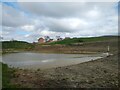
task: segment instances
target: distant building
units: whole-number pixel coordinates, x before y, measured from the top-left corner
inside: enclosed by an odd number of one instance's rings
[[[53,39],[49,39],[48,42],[53,42]]]
[[[60,36],[56,36],[57,41],[59,41],[63,40]]]
[[[37,42],[33,42],[32,44],[37,44]]]
[[[59,41],[64,40],[62,38],[58,38],[57,41]]]
[[[45,41],[45,39],[43,38],[39,38],[38,41],[38,43],[44,43]]]

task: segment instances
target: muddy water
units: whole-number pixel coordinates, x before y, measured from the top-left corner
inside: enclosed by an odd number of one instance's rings
[[[89,61],[92,60],[93,60],[104,57],[106,55],[102,54],[98,54],[100,55],[96,54],[92,55],[78,54],[54,54],[38,53],[30,53],[24,52],[26,53],[15,53],[7,54],[2,56],[2,62],[6,63],[7,64],[12,67],[26,68],[29,69],[39,69],[37,68],[43,69],[55,67],[70,65],[76,64]]]

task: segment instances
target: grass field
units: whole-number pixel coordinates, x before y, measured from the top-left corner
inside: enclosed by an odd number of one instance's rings
[[[15,70],[12,68],[12,69],[7,66],[9,65],[1,63],[0,64],[2,68],[1,70],[2,70],[1,76],[2,75],[0,79],[1,79],[2,87],[3,88],[14,88],[19,86],[13,85],[10,83],[11,78],[13,78],[13,75],[15,74],[13,74]]]
[[[2,64],[0,62],[0,90],[2,87]]]
[[[87,38],[75,38],[65,39],[60,41],[48,43],[51,45],[58,44],[63,44],[67,45],[75,43],[90,42],[94,42],[92,41],[96,42],[94,41],[100,41],[107,40],[111,38],[115,38],[113,37],[91,37]]]
[[[27,42],[21,41],[3,41],[2,44],[2,49],[29,49],[33,48],[33,45]]]

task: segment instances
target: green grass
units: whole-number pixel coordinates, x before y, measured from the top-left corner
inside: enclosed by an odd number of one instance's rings
[[[15,69],[9,68],[7,64],[3,64],[2,62],[2,88],[16,88],[17,86],[16,85],[12,85],[10,82],[10,81],[12,78],[13,76],[14,70]]]
[[[3,41],[2,44],[2,49],[29,49],[33,48],[33,45],[27,42],[21,41]]]
[[[49,43],[50,45],[59,44],[69,44],[77,42],[84,42],[78,39],[66,39],[64,40],[55,42]]]
[[[61,41],[53,42],[50,43],[50,45],[59,44],[63,44],[67,45],[75,43],[87,42],[100,41],[107,40],[109,38],[107,37],[92,37],[90,38],[75,38],[69,39],[65,39]]]
[[[2,88],[2,63],[0,61],[0,88]]]

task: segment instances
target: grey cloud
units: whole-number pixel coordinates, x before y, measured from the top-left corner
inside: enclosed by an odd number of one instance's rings
[[[0,13],[0,25],[2,25],[2,13]],[[0,2],[0,12],[2,12],[2,4]]]
[[[23,37],[26,38],[26,41],[32,42],[35,41],[33,42],[37,41],[38,38],[43,36],[39,35],[41,34],[34,33],[36,34],[28,34]]]
[[[63,16],[66,17],[70,16],[74,14],[77,14],[77,11],[81,8],[78,8],[82,6],[80,4],[82,3],[77,4],[79,3],[59,3],[55,2],[51,3],[41,3],[43,2],[39,3],[34,2],[30,3],[26,3],[22,2],[24,3],[20,3],[20,5],[24,10],[32,13],[35,14],[42,16],[55,17],[59,17]]]
[[[16,10],[11,7],[4,5],[3,4],[2,11],[2,25],[4,26],[13,27],[17,27],[22,26],[27,24],[31,24],[30,19],[27,17],[26,17],[24,13]]]
[[[34,2],[30,3],[26,2],[26,4],[24,1],[23,3],[19,3],[22,9],[23,8],[24,10],[36,15],[41,18],[40,21],[41,19],[44,23],[45,24],[41,26],[44,27],[42,26],[47,27],[52,31],[61,32],[69,32],[76,31],[75,29],[71,29],[69,25],[67,26],[66,27],[67,23],[61,23],[61,20],[64,18],[68,19],[73,18],[81,18],[85,20],[87,22],[89,22],[89,24],[93,23],[93,26],[97,24],[96,23],[99,21],[102,21],[102,23],[98,23],[99,25],[103,23],[104,21],[105,23],[107,22],[103,20],[109,17],[114,16],[115,11],[113,7],[115,6],[115,3],[106,2],[102,3],[98,2],[94,3],[95,2],[83,3],[78,2],[76,3],[72,2],[71,4],[71,2],[67,3],[64,2],[60,3],[52,2],[54,3],[42,3],[44,2],[36,3]],[[89,13],[87,13],[91,11],[92,12],[90,13],[94,15],[94,11],[92,10],[97,9],[95,10],[99,12],[98,13],[99,17],[95,18],[95,16],[91,17]],[[78,30],[82,29],[84,28],[78,28]],[[87,25],[86,27],[88,27]]]
[[[52,18],[48,18],[43,20],[46,21],[43,23],[47,26],[47,28],[48,26],[50,31],[61,32],[70,32],[75,31],[70,28],[68,27],[70,27],[68,23],[67,24],[67,19],[66,21],[59,19]]]
[[[16,28],[12,27],[8,27],[4,26],[2,28],[2,35],[4,40],[10,40],[15,37],[13,36],[16,35]]]
[[[108,11],[108,8],[109,10],[112,5],[113,7],[113,3],[107,2],[105,3],[104,1],[103,3],[97,2],[96,3],[92,2],[80,3],[82,2],[60,2],[62,3],[58,2],[49,3],[45,2],[38,2],[40,3],[34,2],[30,3],[26,2],[25,4],[25,2],[21,3],[23,2],[19,3],[19,4],[21,7],[22,8],[26,11],[30,12],[30,13],[42,16],[61,18],[62,17],[82,17],[80,16],[84,17],[85,16],[84,14],[88,11],[93,10],[94,7],[97,6],[97,8],[101,9],[104,12]]]

